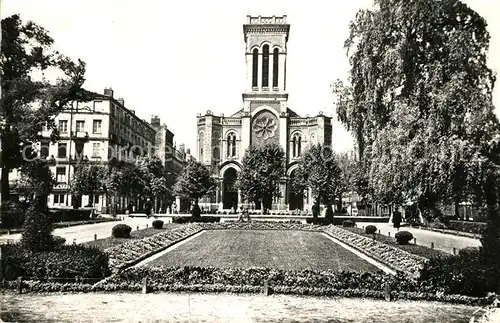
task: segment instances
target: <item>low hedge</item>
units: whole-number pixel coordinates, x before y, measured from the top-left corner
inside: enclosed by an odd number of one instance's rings
[[[87,278],[102,278],[108,276],[110,272],[108,265],[108,258],[105,253],[95,248],[76,245],[61,245],[55,251],[45,252],[31,252],[26,250],[19,244],[9,244],[3,246],[2,260],[3,266],[3,273],[6,280],[12,280],[18,277],[35,278],[74,278],[78,277]]]
[[[90,218],[91,210],[89,209],[50,209],[49,211],[51,216],[52,222],[59,222],[76,221],[80,221],[89,220]]]
[[[420,280],[443,291],[448,294],[460,294],[472,296],[484,296],[488,292],[497,292],[500,281],[500,267],[487,264],[486,262],[482,261],[480,248],[466,248],[459,251],[457,257],[452,255],[431,259],[424,266],[421,272]]]
[[[472,222],[466,221],[450,220],[448,223],[448,229],[453,230],[471,233],[478,234],[482,234],[486,232],[487,227],[487,223],[483,222]]]
[[[180,224],[189,223],[191,222],[191,217],[186,216],[184,217],[172,217],[172,223]]]

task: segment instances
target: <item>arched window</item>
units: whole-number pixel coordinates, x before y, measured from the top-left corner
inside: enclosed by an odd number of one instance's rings
[[[258,87],[258,55],[259,57],[258,49],[254,49],[253,51],[252,64],[252,87]]]
[[[292,143],[293,145],[293,157],[296,158],[300,157],[301,155],[301,135],[298,133],[296,133],[293,137]]]
[[[279,52],[278,48],[275,48],[273,52],[273,87],[278,87],[278,77],[279,59]]]
[[[236,137],[235,133],[232,132],[227,135],[227,157],[235,157],[236,155]]]
[[[262,71],[262,87],[269,87],[269,45],[264,45],[263,48],[263,52]]]

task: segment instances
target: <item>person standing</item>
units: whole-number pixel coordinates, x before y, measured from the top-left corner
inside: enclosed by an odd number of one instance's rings
[[[146,216],[148,219],[151,215],[151,211],[152,207],[150,199],[148,198],[145,204],[145,210]]]
[[[400,225],[402,221],[402,216],[401,212],[397,209],[393,212],[393,217],[392,221],[395,229],[396,227],[397,231],[399,231]]]

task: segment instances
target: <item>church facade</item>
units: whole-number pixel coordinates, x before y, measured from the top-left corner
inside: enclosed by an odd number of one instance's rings
[[[225,210],[238,207],[244,203],[235,185],[238,174],[241,170],[243,154],[250,145],[280,144],[286,154],[286,171],[280,184],[280,195],[273,200],[273,209],[279,210],[310,209],[312,202],[308,191],[304,198],[294,196],[290,189],[290,182],[301,156],[310,145],[320,143],[330,145],[332,138],[331,118],[318,111],[314,117],[301,117],[288,107],[288,95],[286,87],[287,47],[290,25],[286,23],[286,16],[261,17],[247,16],[247,22],[243,26],[244,38],[246,45],[245,55],[246,67],[246,88],[242,96],[242,108],[230,116],[216,115],[211,110],[197,116],[197,151],[198,161],[210,168],[218,184],[216,191],[206,203],[210,203],[212,209]]]

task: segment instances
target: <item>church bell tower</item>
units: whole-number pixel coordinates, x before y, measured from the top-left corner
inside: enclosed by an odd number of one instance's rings
[[[249,144],[258,144],[266,142],[274,142],[280,144],[286,151],[287,125],[288,109],[287,105],[288,95],[286,91],[286,70],[287,44],[289,37],[290,25],[286,23],[286,15],[280,16],[248,16],[243,28],[245,44],[246,78],[246,88],[242,96],[244,117],[242,124],[242,142],[245,146]],[[259,135],[266,130],[271,130],[267,132],[271,138],[267,138]]]

